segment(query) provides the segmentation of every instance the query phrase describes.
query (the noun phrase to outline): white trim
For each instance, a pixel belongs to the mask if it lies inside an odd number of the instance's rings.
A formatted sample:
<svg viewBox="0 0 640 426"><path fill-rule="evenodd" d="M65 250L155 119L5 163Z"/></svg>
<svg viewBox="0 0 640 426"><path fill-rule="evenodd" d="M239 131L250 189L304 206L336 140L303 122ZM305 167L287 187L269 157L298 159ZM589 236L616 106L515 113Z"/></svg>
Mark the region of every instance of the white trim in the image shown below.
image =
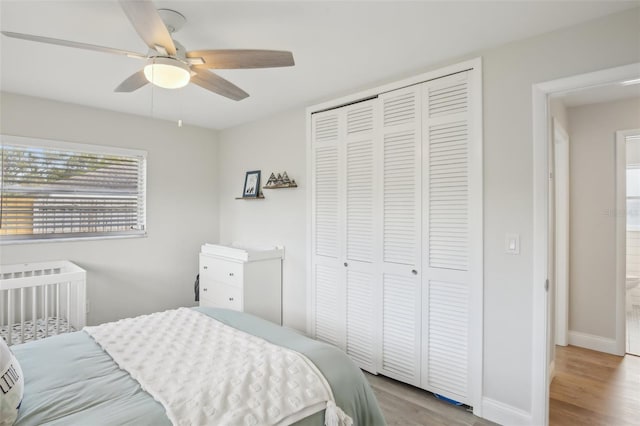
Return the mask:
<svg viewBox="0 0 640 426"><path fill-rule="evenodd" d="M448 75L457 73L472 69L481 69L481 59L480 57L431 71L408 78L372 88L359 92L336 99L324 102L307 107L306 112L307 116L317 112L342 106L348 104L371 98L376 97L380 94L435 79L444 77Z"/></svg>
<svg viewBox="0 0 640 426"><path fill-rule="evenodd" d="M54 243L61 243L100 240L122 239L135 238L147 238L148 236L147 231L145 230L134 234L123 234L119 235L97 236L77 237L61 238L63 237L50 238L38 238L7 240L0 241L0 246L27 244Z"/></svg>
<svg viewBox="0 0 640 426"><path fill-rule="evenodd" d="M535 85L537 87L545 93L550 94L563 94L577 90L606 85L619 82L630 76L638 76L640 72L640 62L617 67L605 69L583 74L576 75L540 83Z"/></svg>
<svg viewBox="0 0 640 426"><path fill-rule="evenodd" d="M315 338L314 328L315 308L313 304L315 287L313 283L312 274L312 259L313 247L312 224L312 131L312 125L311 114L306 113L306 160L307 164L306 171L306 199L306 224L307 246L305 251L306 261L306 307L306 334Z"/></svg>
<svg viewBox="0 0 640 426"><path fill-rule="evenodd" d="M569 330L568 335L569 344L572 345L600 352L609 353L609 354L623 356L624 352L621 354L617 352L616 343L616 339L606 338L604 337L586 333Z"/></svg>
<svg viewBox="0 0 640 426"><path fill-rule="evenodd" d="M548 425L548 366L547 357L548 337L547 333L548 309L548 300L544 285L547 273L548 230L547 217L547 208L548 188L547 184L548 166L547 140L548 136L548 113L547 96L552 93L560 93L587 87L618 82L637 77L640 62L623 66L532 85L533 115L533 254L532 351L532 419L535 425Z"/></svg>
<svg viewBox="0 0 640 426"><path fill-rule="evenodd" d="M98 145L87 143L79 143L37 138L4 134L0 134L0 145L8 144L31 147L43 147L57 149L63 149L86 153L121 155L135 157L147 157L147 151L134 149L109 146Z"/></svg>
<svg viewBox="0 0 640 426"><path fill-rule="evenodd" d="M484 418L502 425L516 426L525 425L527 426L536 424L532 420L531 413L498 401L486 397L482 399Z"/></svg>
<svg viewBox="0 0 640 426"><path fill-rule="evenodd" d="M626 353L626 259L626 242L627 234L626 211L627 196L626 189L626 180L627 160L626 162L627 138L630 136L640 136L640 129L633 129L629 130L621 130L616 132L615 152L616 194L615 222L616 230L616 350L615 354L622 356Z"/></svg>
<svg viewBox="0 0 640 426"><path fill-rule="evenodd" d="M548 147L547 139L548 135L548 111L547 94L540 88L534 85L532 94L533 102L533 240L532 331L532 386L531 419L534 424L544 426L548 424L548 336L547 332L549 311L548 306L548 296L546 285L548 266Z"/></svg>
<svg viewBox="0 0 640 426"><path fill-rule="evenodd" d="M483 180L483 120L482 61L480 57L473 61L473 71L471 77L471 84L473 92L473 103L470 107L470 122L475 140L471 143L470 160L470 198L469 202L471 206L469 220L471 236L469 281L470 289L470 300L475 302L470 308L470 329L472 348L476 348L470 353L470 398L473 403L473 414L479 417L483 417L482 400L483 378L483 339L484 299L483 295L484 259L483 213L484 209Z"/></svg>
<svg viewBox="0 0 640 426"><path fill-rule="evenodd" d="M563 346L568 345L568 326L569 316L568 312L569 292L570 237L569 233L570 223L570 206L569 201L570 187L570 147L569 136L557 119L553 118L554 167L555 215L555 291L555 340L552 344Z"/></svg>
<svg viewBox="0 0 640 426"><path fill-rule="evenodd" d="M616 232L615 239L616 251L615 255L616 267L616 339L619 343L616 347L619 355L623 355L626 351L626 308L625 304L626 300L626 214L621 214L626 211L626 132L621 131L617 131L615 143L615 221Z"/></svg>

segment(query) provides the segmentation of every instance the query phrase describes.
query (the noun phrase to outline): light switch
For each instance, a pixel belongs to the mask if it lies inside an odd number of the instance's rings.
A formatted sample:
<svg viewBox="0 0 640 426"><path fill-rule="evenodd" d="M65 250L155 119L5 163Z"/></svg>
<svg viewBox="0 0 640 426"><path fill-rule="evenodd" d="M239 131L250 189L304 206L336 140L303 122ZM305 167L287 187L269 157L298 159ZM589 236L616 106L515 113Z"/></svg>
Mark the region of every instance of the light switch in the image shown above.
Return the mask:
<svg viewBox="0 0 640 426"><path fill-rule="evenodd" d="M506 234L505 243L505 250L507 254L519 255L520 251L520 241L519 234Z"/></svg>

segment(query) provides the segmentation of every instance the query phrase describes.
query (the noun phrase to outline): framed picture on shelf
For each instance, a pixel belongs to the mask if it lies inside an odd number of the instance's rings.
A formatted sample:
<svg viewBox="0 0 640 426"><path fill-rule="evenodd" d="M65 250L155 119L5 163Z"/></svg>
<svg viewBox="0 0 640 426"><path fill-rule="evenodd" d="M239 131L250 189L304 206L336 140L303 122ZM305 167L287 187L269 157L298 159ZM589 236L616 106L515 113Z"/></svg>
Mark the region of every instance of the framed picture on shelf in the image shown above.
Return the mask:
<svg viewBox="0 0 640 426"><path fill-rule="evenodd" d="M255 198L259 196L260 190L260 175L262 171L258 170L246 172L245 180L242 197L245 198Z"/></svg>

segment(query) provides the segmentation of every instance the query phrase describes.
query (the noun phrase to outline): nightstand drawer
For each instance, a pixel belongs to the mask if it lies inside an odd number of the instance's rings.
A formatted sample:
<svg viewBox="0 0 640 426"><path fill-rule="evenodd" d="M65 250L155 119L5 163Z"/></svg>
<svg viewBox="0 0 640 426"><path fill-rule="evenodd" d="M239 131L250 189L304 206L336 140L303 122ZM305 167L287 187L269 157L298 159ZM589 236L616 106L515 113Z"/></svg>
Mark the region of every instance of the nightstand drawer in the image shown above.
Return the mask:
<svg viewBox="0 0 640 426"><path fill-rule="evenodd" d="M213 281L224 283L237 286L242 286L243 278L243 264L212 258L205 256L201 256L200 265L200 273L204 275L205 274Z"/></svg>
<svg viewBox="0 0 640 426"><path fill-rule="evenodd" d="M213 283L202 287L200 291L200 305L227 309L239 311L243 311L242 294L242 288L235 286L217 282Z"/></svg>

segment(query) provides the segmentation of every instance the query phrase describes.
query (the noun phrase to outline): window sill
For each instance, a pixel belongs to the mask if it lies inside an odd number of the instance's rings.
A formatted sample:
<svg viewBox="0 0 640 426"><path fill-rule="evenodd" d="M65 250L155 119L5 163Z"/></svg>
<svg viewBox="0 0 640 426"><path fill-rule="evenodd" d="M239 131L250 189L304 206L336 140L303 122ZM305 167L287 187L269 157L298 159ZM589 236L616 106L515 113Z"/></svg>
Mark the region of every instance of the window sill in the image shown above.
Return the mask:
<svg viewBox="0 0 640 426"><path fill-rule="evenodd" d="M87 241L102 240L121 239L144 238L148 237L146 232L141 234L116 235L104 236L73 237L49 238L32 238L28 239L0 240L0 246L24 244L47 243L53 243L74 242Z"/></svg>

